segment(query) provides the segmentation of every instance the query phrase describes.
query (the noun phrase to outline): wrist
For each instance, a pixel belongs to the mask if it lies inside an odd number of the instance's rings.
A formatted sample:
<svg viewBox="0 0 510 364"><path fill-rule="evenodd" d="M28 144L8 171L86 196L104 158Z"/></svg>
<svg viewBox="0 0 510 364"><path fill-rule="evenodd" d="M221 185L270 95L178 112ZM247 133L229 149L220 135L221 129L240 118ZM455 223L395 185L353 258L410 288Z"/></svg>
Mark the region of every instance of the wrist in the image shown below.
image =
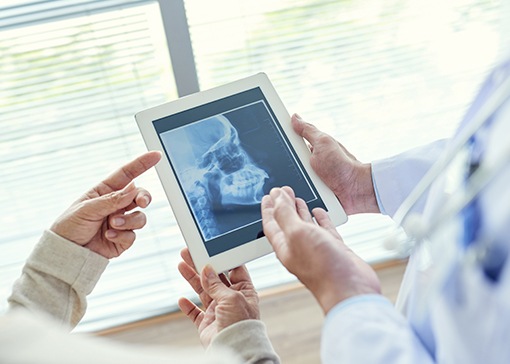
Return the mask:
<svg viewBox="0 0 510 364"><path fill-rule="evenodd" d="M61 215L53 223L48 230L74 244L82 246L83 245L78 242L76 238L76 232L78 229L70 222L70 218L65 215Z"/></svg>
<svg viewBox="0 0 510 364"><path fill-rule="evenodd" d="M344 301L358 296L369 295L381 295L381 287L379 279L373 268L367 269L357 269L353 270L349 273L345 272L336 274L330 276L322 275L322 279L314 285L314 289L310 289L323 310L325 315L335 306Z"/></svg>
<svg viewBox="0 0 510 364"><path fill-rule="evenodd" d="M339 304L345 302L350 299L363 296L373 295L380 296L381 292L374 290L360 290L355 292L341 292L343 293L335 292L324 292L324 294L319 295L315 295L316 299L321 307L325 316L335 307Z"/></svg>
<svg viewBox="0 0 510 364"><path fill-rule="evenodd" d="M372 167L370 163L362 163L357 168L356 178L353 183L352 193L352 210L349 214L366 213L381 213L377 201L372 176Z"/></svg>
<svg viewBox="0 0 510 364"><path fill-rule="evenodd" d="M70 243L77 245L81 245L74 241L72 234L69 234L67 230L69 229L62 228L60 223L58 222L60 221L55 221L48 230L58 236L66 240Z"/></svg>
<svg viewBox="0 0 510 364"><path fill-rule="evenodd" d="M380 291L370 289L347 292L336 291L334 290L328 290L314 295L316 299L323 311L324 315L327 315L333 308L339 304L348 300L359 296L374 295L381 295Z"/></svg>

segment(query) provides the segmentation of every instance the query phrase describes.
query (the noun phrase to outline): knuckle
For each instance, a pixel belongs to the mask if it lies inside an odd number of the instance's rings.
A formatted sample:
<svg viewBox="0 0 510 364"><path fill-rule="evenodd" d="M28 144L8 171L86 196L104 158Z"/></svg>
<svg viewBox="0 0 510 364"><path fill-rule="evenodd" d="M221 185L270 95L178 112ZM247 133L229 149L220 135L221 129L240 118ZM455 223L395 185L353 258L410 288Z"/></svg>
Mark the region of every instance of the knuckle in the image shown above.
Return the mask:
<svg viewBox="0 0 510 364"><path fill-rule="evenodd" d="M332 137L327 134L323 133L319 133L316 138L317 145L318 144L328 144L332 142L333 141Z"/></svg>
<svg viewBox="0 0 510 364"><path fill-rule="evenodd" d="M122 199L122 195L117 190L106 195L106 199L108 202L110 204L115 207L119 205Z"/></svg>
<svg viewBox="0 0 510 364"><path fill-rule="evenodd" d="M289 229L288 235L290 240L293 241L300 239L303 237L306 231L301 225L300 223L299 226L294 226L293 228Z"/></svg>
<svg viewBox="0 0 510 364"><path fill-rule="evenodd" d="M242 303L245 301L245 297L241 292L237 291L230 291L230 297L229 297L232 302L238 304Z"/></svg>

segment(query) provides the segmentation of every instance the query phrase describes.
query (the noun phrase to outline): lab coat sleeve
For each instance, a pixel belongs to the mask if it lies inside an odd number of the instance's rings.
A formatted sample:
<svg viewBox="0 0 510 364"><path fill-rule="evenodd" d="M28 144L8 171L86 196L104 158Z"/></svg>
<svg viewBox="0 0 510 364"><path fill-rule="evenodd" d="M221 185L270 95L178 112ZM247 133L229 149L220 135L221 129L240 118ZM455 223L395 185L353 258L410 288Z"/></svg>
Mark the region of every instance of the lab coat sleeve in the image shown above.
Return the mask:
<svg viewBox="0 0 510 364"><path fill-rule="evenodd" d="M53 320L71 328L76 326L85 313L87 304L86 296L91 293L101 275L105 269L108 263L107 259L89 250L67 240L50 231L45 231L40 240L27 260L22 270L22 274L14 284L12 293L8 300L10 309L19 308L24 308L34 312L41 312L50 316Z"/></svg>
<svg viewBox="0 0 510 364"><path fill-rule="evenodd" d="M429 364L434 362L430 355L424 347L407 321L394 307L390 301L379 295L364 295L351 298L338 304L328 313L323 329L321 345L322 364L345 363L369 364L376 363L409 364Z"/></svg>
<svg viewBox="0 0 510 364"><path fill-rule="evenodd" d="M440 140L424 146L415 148L392 157L372 162L372 176L378 204L382 213L393 217L398 208L438 158L444 150L448 140ZM424 207L427 196L427 192L413 208L411 212L422 212Z"/></svg>

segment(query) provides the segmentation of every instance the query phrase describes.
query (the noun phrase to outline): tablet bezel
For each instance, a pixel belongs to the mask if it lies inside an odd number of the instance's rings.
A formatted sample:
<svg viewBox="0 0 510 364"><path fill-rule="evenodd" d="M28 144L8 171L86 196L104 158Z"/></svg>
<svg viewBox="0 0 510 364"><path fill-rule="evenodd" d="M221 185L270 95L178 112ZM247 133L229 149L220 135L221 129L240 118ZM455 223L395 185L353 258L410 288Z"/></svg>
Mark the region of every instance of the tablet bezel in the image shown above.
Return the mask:
<svg viewBox="0 0 510 364"><path fill-rule="evenodd" d="M335 195L322 181L313 170L310 165L310 151L302 138L293 131L291 124L291 118L279 96L264 72L211 89L192 94L178 99L137 113L135 118L145 143L149 150L158 150L162 152L163 158L155 167L178 224L196 267L200 271L208 263L218 272L224 272L272 252L272 248L266 237L259 238L213 256L209 256L206 247L188 204L166 154L164 147L154 126L154 121L227 97L256 88L260 89L291 145L319 195L326 207L335 226L341 225L347 221L347 216ZM178 206L185 206L185 208L175 208Z"/></svg>

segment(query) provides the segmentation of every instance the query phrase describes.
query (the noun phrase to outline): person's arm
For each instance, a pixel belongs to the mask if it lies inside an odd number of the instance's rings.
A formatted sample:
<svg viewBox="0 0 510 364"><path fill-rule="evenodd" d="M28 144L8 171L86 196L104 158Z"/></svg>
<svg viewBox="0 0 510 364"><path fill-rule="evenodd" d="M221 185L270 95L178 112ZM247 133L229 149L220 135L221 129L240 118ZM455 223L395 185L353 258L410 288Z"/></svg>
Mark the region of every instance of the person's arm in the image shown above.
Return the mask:
<svg viewBox="0 0 510 364"><path fill-rule="evenodd" d="M144 364L148 363L155 364L240 364L244 362L238 356L226 349L217 349L206 353L200 347L178 348L170 346L138 345L117 343L107 339L81 334L71 335L63 328L47 317L41 316L28 311L14 310L0 317L0 363L19 364L87 364L91 363L112 364Z"/></svg>
<svg viewBox="0 0 510 364"><path fill-rule="evenodd" d="M85 313L87 304L86 297L93 289L108 263L108 259L100 255L67 240L48 230L43 235L26 262L21 275L15 283L11 295L8 299L10 310L22 308L37 312L43 312L49 315L56 321L72 327L76 326Z"/></svg>
<svg viewBox="0 0 510 364"><path fill-rule="evenodd" d="M234 349L237 345L255 347L259 353L264 351L263 340L256 339L265 335L259 324L243 327L234 327L217 338L217 344L212 345L208 353L193 348L183 349L156 347L137 347L118 344L82 335L70 335L62 325L76 325L83 315L86 307L86 295L91 292L110 258L118 256L133 244L135 237L134 230L141 228L145 223L145 215L139 211L129 212L136 207L146 207L152 198L147 191L135 187L130 181L157 163L161 157L159 153L149 152L124 166L84 195L56 220L50 230L46 231L28 259L9 299L9 311L0 318L0 362L31 364L58 363L88 363L95 362L136 364L140 363L239 364L244 361L225 346L229 342ZM254 335L255 343L251 342L250 334ZM251 358L261 358L252 352ZM264 361L253 360L246 362L259 363ZM233 332L236 339L230 338Z"/></svg>
<svg viewBox="0 0 510 364"><path fill-rule="evenodd" d="M262 214L264 233L273 247L277 257L288 270L293 274L311 291L326 315L326 320L321 342L323 363L353 362L358 363L432 363L431 358L410 325L381 294L380 282L374 270L346 246L325 211L318 208L313 210L314 221L304 201L295 197L293 191L288 187L274 189L262 199Z"/></svg>
<svg viewBox="0 0 510 364"><path fill-rule="evenodd" d="M396 210L432 165L436 161L446 145L446 140L437 141L428 145L416 148L392 157L374 161L370 163L363 163L357 160L344 146L329 135L319 130L313 125L303 120L295 113L292 117L292 126L296 133L302 137L309 143L311 152L310 163L316 173L336 195L348 215L360 213L381 213L393 216ZM415 207L413 211L418 212L422 210L425 199L425 196Z"/></svg>
<svg viewBox="0 0 510 364"><path fill-rule="evenodd" d="M380 211L376 199L374 188L372 181L372 167L370 163L363 163L359 161L340 143L328 134L321 131L313 125L302 120L299 115L295 114L292 117L292 126L295 132L307 141L311 152L310 163L315 172L334 193L342 205L346 213L349 215L360 213L379 213Z"/></svg>
<svg viewBox="0 0 510 364"><path fill-rule="evenodd" d="M258 305L259 299L247 270L245 266L238 267L225 274L217 275L209 264L204 268L200 275L196 270L188 249L183 249L181 253L183 260L178 267L181 274L199 296L203 306L203 310L186 298L180 298L179 307L197 327L202 344L210 351L226 348L230 349L242 358L244 363L257 364L278 364L280 361L271 344L267 335L266 328L260 318Z"/></svg>
<svg viewBox="0 0 510 364"><path fill-rule="evenodd" d="M120 255L133 244L135 237L134 231L143 227L146 221L145 215L140 211L130 211L138 207L144 208L150 203L151 197L148 191L134 186L133 179L148 170L158 162L161 156L159 152L148 152L123 166L85 194L68 208L55 222L49 231L46 231L24 266L21 277L15 282L12 294L8 300L10 309L26 309L45 313L60 323L74 327L84 315L86 308L86 297L92 290L107 264L109 259Z"/></svg>

